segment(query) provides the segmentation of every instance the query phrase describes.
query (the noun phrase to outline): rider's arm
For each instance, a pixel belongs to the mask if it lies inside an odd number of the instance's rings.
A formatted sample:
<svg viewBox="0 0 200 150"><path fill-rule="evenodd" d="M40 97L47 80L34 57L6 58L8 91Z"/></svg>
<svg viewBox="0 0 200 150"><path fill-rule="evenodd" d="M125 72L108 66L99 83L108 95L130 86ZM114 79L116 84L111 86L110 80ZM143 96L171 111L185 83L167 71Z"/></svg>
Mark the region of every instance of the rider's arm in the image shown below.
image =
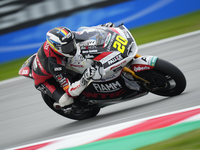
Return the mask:
<svg viewBox="0 0 200 150"><path fill-rule="evenodd" d="M56 80L67 94L67 95L71 97L75 97L79 95L87 86L91 79L94 75L95 74L95 70L94 68L90 68L86 69L86 70L83 75L81 79L75 82L71 81L71 84L70 82L70 78L66 71L65 66L61 64L58 64L56 59L54 58L50 58L49 63L49 69L51 73Z"/></svg>
<svg viewBox="0 0 200 150"><path fill-rule="evenodd" d="M83 74L82 78L79 80L75 82L74 82L71 84L70 85L68 89L68 96L70 93L70 96L75 97L81 94L82 91L88 86L91 81L93 76L94 76L96 69L92 67L91 68L87 68Z"/></svg>

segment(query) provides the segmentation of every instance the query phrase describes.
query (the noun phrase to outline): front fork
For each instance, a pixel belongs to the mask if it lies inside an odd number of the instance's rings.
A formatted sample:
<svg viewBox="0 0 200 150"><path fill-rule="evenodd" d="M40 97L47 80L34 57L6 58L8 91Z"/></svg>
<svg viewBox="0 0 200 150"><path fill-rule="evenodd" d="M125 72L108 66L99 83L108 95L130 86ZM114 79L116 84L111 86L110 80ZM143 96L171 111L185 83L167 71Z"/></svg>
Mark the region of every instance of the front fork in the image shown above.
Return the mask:
<svg viewBox="0 0 200 150"><path fill-rule="evenodd" d="M135 72L127 67L125 67L124 66L123 71L129 73L134 77L137 79L138 79L146 83L146 84L150 84L150 82L136 75ZM134 58L138 58L142 56L138 54L136 54Z"/></svg>

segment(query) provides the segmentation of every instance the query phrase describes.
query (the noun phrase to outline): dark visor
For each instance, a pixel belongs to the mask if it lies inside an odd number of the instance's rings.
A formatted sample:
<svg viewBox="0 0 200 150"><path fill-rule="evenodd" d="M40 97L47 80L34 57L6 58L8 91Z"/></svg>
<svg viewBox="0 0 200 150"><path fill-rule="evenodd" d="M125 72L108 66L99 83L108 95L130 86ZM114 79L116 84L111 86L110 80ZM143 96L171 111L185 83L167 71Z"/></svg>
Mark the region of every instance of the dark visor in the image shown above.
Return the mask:
<svg viewBox="0 0 200 150"><path fill-rule="evenodd" d="M67 44L61 46L62 52L62 53L67 54L74 54L76 52L76 48L74 39Z"/></svg>

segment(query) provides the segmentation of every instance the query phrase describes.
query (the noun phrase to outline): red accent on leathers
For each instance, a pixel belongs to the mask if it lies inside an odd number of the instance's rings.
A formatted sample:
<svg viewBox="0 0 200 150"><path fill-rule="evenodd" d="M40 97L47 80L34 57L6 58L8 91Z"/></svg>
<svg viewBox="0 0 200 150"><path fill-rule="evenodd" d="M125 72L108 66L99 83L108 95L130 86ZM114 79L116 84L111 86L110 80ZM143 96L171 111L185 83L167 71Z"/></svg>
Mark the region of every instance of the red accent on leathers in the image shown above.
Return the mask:
<svg viewBox="0 0 200 150"><path fill-rule="evenodd" d="M48 88L51 93L53 93L56 89L54 85L51 85L47 82L45 82L44 85Z"/></svg>
<svg viewBox="0 0 200 150"><path fill-rule="evenodd" d="M42 83L48 88L51 93L56 90L55 86L48 83L47 80L53 77L60 85L67 94L69 94L68 91L69 83L68 78L66 73L64 57L56 54L54 52L46 41L40 48L37 53L35 63L33 63L32 71L32 75L35 81L35 85L38 85ZM70 94L69 96L71 96Z"/></svg>
<svg viewBox="0 0 200 150"><path fill-rule="evenodd" d="M44 74L48 76L51 76L51 74L47 73L47 72L43 67L38 57L38 54L36 54L36 58L35 58L38 66L42 72Z"/></svg>
<svg viewBox="0 0 200 150"><path fill-rule="evenodd" d="M35 86L36 85L40 85L38 84L46 82L46 80L51 78L52 76L53 75L49 76L45 76L36 74L33 70L32 72L32 76L34 79Z"/></svg>

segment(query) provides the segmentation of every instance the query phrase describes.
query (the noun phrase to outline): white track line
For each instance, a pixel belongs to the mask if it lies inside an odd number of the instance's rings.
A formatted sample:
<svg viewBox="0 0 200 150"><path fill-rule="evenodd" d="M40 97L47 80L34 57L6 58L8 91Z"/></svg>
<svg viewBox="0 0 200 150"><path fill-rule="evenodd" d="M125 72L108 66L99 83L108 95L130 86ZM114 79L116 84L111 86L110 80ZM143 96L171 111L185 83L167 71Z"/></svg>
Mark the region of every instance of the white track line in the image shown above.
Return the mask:
<svg viewBox="0 0 200 150"><path fill-rule="evenodd" d="M153 46L164 43L169 42L174 40L178 40L179 39L191 36L198 34L200 34L200 30L195 31L184 34L168 38L156 41L145 44L139 45L138 48L141 49ZM0 81L0 86L5 84L9 83L23 79L25 78L21 76L18 77L16 77L2 81Z"/></svg>

